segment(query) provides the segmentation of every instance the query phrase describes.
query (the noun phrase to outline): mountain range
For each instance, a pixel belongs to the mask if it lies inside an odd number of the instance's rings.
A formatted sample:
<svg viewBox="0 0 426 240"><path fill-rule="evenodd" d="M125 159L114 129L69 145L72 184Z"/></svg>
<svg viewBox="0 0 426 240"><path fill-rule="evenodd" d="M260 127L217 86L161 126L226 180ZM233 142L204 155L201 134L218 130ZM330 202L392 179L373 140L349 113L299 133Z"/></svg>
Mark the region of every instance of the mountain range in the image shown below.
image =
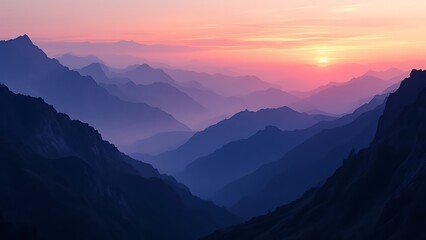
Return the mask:
<svg viewBox="0 0 426 240"><path fill-rule="evenodd" d="M334 118L322 115L312 115L297 112L287 107L274 109L265 109L254 112L246 110L238 113L228 119L223 120L218 123L211 126L202 131L196 133L184 144L175 150L161 154L152 158L141 159L151 163L162 172L169 173L176 173L184 169L190 163L199 157L204 156L213 152L227 143L240 139L247 138L269 125L275 126L283 130L291 130L309 127L317 122L329 120Z"/></svg>
<svg viewBox="0 0 426 240"><path fill-rule="evenodd" d="M60 56L55 57L63 66L67 66L71 69L79 69L94 63L97 63L104 64L103 60L93 55L79 56L69 53L67 53Z"/></svg>
<svg viewBox="0 0 426 240"><path fill-rule="evenodd" d="M381 105L386 97L383 95L375 98L352 113L336 120L326 121L322 121L308 128L289 131L283 131L276 127L269 126L246 139L237 140L227 144L210 154L199 158L188 165L183 171L176 175L177 179L182 182L190 188L192 192L200 196L213 200L219 204L232 207L243 198L263 189L266 181L265 178L269 180L275 176L276 172L288 167L287 165L269 168L270 170L265 172L257 169L264 165L278 160L294 148L299 145L305 155L298 156L301 160L310 156L314 163L313 155L317 157L321 156L317 150L322 149L329 149L327 145L333 146L333 140L338 138L323 138L316 142L318 146L315 148L304 143L310 138L325 130L333 129L347 125L349 133L346 137L359 133L350 129L360 130L363 122L349 125L366 112L371 111ZM252 207L253 210L258 208L263 209L266 204L261 204L256 207ZM240 211L240 215L248 215ZM374 119L368 119L374 124ZM339 140L343 145L344 141ZM352 142L346 145L351 146Z"/></svg>
<svg viewBox="0 0 426 240"><path fill-rule="evenodd" d="M374 136L378 120L383 111L383 105L362 114L352 122L346 125L321 131L286 153L282 158L277 161L263 166L257 170L241 179L229 184L218 195L234 191L232 195L240 194L240 198L238 202L229 208L235 213L246 218L250 218L259 215L264 214L280 205L290 202L300 197L303 193L311 188L319 185L341 165L342 161L351 151L355 151L368 146Z"/></svg>
<svg viewBox="0 0 426 240"><path fill-rule="evenodd" d="M295 239L299 240L426 239L426 169L426 71L414 70L409 73L393 68L383 71L369 71L361 75L357 69L348 69L345 74L357 71L356 77L347 82L333 82L307 92L288 92L255 76L198 72L130 56L132 52L169 51L189 53L195 49L177 46L145 45L130 41L111 43L53 43L51 47L75 46L97 55L77 55L67 53L52 60L26 34L15 39L0 42L0 239L190 239ZM121 49L127 60L135 64L118 67L102 60L111 48ZM282 79L302 78L307 74L294 69ZM305 84L326 80L307 78ZM333 66L322 69L325 75Z"/></svg>
<svg viewBox="0 0 426 240"><path fill-rule="evenodd" d="M148 73L157 71L144 63L143 65L146 69L150 68L150 71L142 72L138 74L139 79L147 79L149 77L153 83L145 84L137 84L130 79L127 75L126 71L132 71L139 65L133 65L124 69L115 69L99 63L94 63L79 69L75 70L84 76L91 76L103 87L111 94L125 100L133 102L142 102L167 111L193 129L202 130L212 124L223 119L228 114L232 114L239 111L243 108L243 104L240 99L233 97L223 97L209 90L199 86L188 86L177 83L162 71L158 71L156 75ZM138 80L138 82L147 82L143 80Z"/></svg>
<svg viewBox="0 0 426 240"><path fill-rule="evenodd" d="M238 96L248 94L255 91L262 90L266 90L272 87L272 85L254 76L230 76L222 74L211 74L185 70L177 69L165 69L165 72L171 76L175 81L182 83L194 82L201 86L202 86L224 96Z"/></svg>
<svg viewBox="0 0 426 240"><path fill-rule="evenodd" d="M156 107L171 114L178 120L188 125L196 123L198 119L203 117L202 115L206 114L207 110L193 99L181 91L167 83L158 82L147 85L136 84L131 81L124 84L99 84L104 88L112 95L116 96L125 101L139 103L145 103L153 107Z"/></svg>
<svg viewBox="0 0 426 240"><path fill-rule="evenodd" d="M130 103L111 95L90 77L83 77L79 73L62 66L57 60L48 58L44 52L33 44L28 36L24 35L13 40L0 41L0 81L8 86L12 91L42 98L60 111L68 114L71 118L82 120L96 127L106 139L110 140L117 144L129 143L155 134L161 131L186 131L190 129L175 119L170 114L143 103Z"/></svg>
<svg viewBox="0 0 426 240"><path fill-rule="evenodd" d="M365 102L372 98L372 97L385 91L390 87L400 82L407 73L395 69L383 72L375 72L371 71L361 76L344 83L331 83L325 86L319 88L313 91L307 96L298 101L288 105L298 111L311 111L313 110L325 112L333 114L345 114L352 111Z"/></svg>
<svg viewBox="0 0 426 240"><path fill-rule="evenodd" d="M98 132L87 124L70 119L67 115L59 113L41 99L15 94L9 91L4 85L0 85L0 105L3 115L0 121L0 132L1 174L0 191L3 196L0 200L1 226L11 230L25 228L32 237L43 239L195 239L201 235L209 233L218 227L238 222L238 218L211 203L192 196L187 189L172 178L158 173L152 166L132 159L118 151L115 146L103 140Z"/></svg>
<svg viewBox="0 0 426 240"><path fill-rule="evenodd" d="M426 222L426 209L423 204L426 199L425 145L426 97L426 71L413 70L408 78L403 81L399 89L388 97L383 114L380 118L375 136L370 145L366 148L350 153L343 163L323 185L307 192L299 199L287 205L280 207L266 215L254 218L245 224L219 231L204 239L296 239L300 240L309 239L342 239L346 240L365 239L422 239L426 237L426 232L424 226Z"/></svg>

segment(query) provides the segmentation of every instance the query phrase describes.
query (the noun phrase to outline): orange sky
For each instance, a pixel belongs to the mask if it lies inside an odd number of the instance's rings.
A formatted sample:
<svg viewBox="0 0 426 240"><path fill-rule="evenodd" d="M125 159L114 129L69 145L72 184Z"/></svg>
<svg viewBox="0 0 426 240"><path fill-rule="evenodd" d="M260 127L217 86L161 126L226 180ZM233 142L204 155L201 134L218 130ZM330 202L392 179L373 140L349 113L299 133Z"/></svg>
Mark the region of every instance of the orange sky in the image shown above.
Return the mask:
<svg viewBox="0 0 426 240"><path fill-rule="evenodd" d="M352 1L325 0L321 1L305 0L180 0L122 0L118 1L96 0L39 0L35 1L21 0L0 2L0 38L12 38L27 32L37 42L76 42L85 41L104 42L130 40L146 44L159 44L191 47L191 51L143 54L136 55L173 63L172 59L180 62L187 61L220 66L221 64L252 74L258 74L270 81L278 82L286 78L285 71L279 72L280 66L286 66L301 65L315 65L319 67L347 64L361 64L368 68L384 68L393 66L405 68L421 67L426 53L426 13L426 1L418 0L393 1L388 0ZM286 85L290 88L303 88L303 83L295 83L288 79ZM327 81L327 77L316 83L323 83ZM313 83L306 83L306 87L311 87Z"/></svg>

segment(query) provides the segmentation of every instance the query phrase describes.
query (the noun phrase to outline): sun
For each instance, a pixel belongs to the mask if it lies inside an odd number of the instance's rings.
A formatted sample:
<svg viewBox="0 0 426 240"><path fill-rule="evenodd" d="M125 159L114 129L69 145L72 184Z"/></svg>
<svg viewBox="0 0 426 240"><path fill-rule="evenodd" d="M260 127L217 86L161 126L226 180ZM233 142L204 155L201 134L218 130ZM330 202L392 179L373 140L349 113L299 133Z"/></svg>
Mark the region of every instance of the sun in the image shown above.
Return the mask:
<svg viewBox="0 0 426 240"><path fill-rule="evenodd" d="M319 57L317 61L319 65L327 65L329 63L329 59L326 57Z"/></svg>

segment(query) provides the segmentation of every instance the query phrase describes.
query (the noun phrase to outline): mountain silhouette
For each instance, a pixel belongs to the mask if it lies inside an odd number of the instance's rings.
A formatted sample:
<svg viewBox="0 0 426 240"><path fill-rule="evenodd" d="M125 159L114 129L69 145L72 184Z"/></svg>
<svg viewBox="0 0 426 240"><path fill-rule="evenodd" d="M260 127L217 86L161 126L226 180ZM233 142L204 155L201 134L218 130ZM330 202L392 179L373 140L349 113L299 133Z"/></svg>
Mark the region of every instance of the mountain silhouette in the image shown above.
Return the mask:
<svg viewBox="0 0 426 240"><path fill-rule="evenodd" d="M190 188L192 193L206 199L212 198L213 194L231 182L240 178L254 171L262 165L278 159L287 151L302 141L303 137L293 132L285 132L273 126L267 126L265 129L258 132L249 138L237 140L226 144L212 153L198 158L186 166L184 170L176 175L176 178Z"/></svg>
<svg viewBox="0 0 426 240"><path fill-rule="evenodd" d="M175 84L175 81L161 69L152 68L147 64L140 65L133 65L126 68L125 69L121 69L117 71L106 71L105 74L110 78L127 78L137 84L143 84L145 85L160 82L162 83Z"/></svg>
<svg viewBox="0 0 426 240"><path fill-rule="evenodd" d="M223 96L211 90L205 88L201 86L197 86L191 85L192 86L185 85L179 82L175 87L184 92L193 99L208 110L210 114L204 121L200 121L198 125L192 128L200 131L226 118L228 118L237 113L245 109L244 104L239 97L231 96Z"/></svg>
<svg viewBox="0 0 426 240"><path fill-rule="evenodd" d="M12 236L29 239L195 239L216 229L240 221L222 208L218 208L211 203L192 196L186 187L176 182L173 178L161 175L150 165L134 160L118 151L115 146L103 140L99 133L87 124L71 119L66 115L58 112L51 106L46 104L42 99L15 94L9 91L4 85L0 85L0 107L2 114L0 121L0 173L2 180L0 184L0 238L5 239Z"/></svg>
<svg viewBox="0 0 426 240"><path fill-rule="evenodd" d="M380 119L376 134L370 146L357 152L352 152L346 159L341 167L320 187L305 193L303 197L292 203L284 206L267 215L255 218L243 225L218 232L205 239L296 239L300 240L309 239L341 239L345 240L366 239L422 239L426 237L425 221L426 211L424 204L426 197L425 147L426 95L426 71L413 70L408 78L403 81L399 89L388 98L383 115Z"/></svg>
<svg viewBox="0 0 426 240"><path fill-rule="evenodd" d="M300 99L287 92L274 88L268 88L270 89L255 91L248 94L240 97L244 104L244 106L250 110L258 110L264 108L276 108L284 106L288 106L293 103L294 103Z"/></svg>
<svg viewBox="0 0 426 240"><path fill-rule="evenodd" d="M374 76L379 74L374 74L370 75L368 73L364 75L353 79L348 82L342 83L331 83L313 94L299 101L289 105L296 110L301 111L319 110L333 114L344 114L352 111L370 99L374 96L383 92L391 86L399 82L404 77L398 76L395 78L384 80Z"/></svg>
<svg viewBox="0 0 426 240"><path fill-rule="evenodd" d="M307 190L320 184L329 176L341 165L342 161L351 151L360 149L368 146L374 136L378 120L383 112L384 106L382 105L373 110L364 113L352 122L346 125L335 128L324 130L308 139L304 142L288 152L279 160L263 166L251 174L231 184L225 191L229 191L236 188L243 189L250 189L231 209L235 213L246 218L250 218L254 216L264 214L280 205L291 202L299 197Z"/></svg>
<svg viewBox="0 0 426 240"><path fill-rule="evenodd" d="M71 69L78 69L91 64L95 63L99 63L103 64L105 62L99 58L93 55L82 56L78 56L70 53L68 53L63 55L55 58L63 65Z"/></svg>
<svg viewBox="0 0 426 240"><path fill-rule="evenodd" d="M152 159L144 159L151 163L161 171L168 173L176 173L184 169L190 163L199 157L212 153L227 143L240 139L247 138L269 125L275 126L283 130L291 130L305 128L311 126L320 121L324 121L334 119L330 117L321 115L312 115L297 112L287 107L283 107L275 109L264 109L254 112L246 110L238 113L233 116L207 128L205 130L198 132L183 145L173 151L167 152L157 156Z"/></svg>
<svg viewBox="0 0 426 240"><path fill-rule="evenodd" d="M290 131L284 131L272 126L267 127L246 139L237 140L227 144L209 155L198 158L190 164L180 173L175 177L180 181L189 187L194 194L205 198L212 199L219 204L231 207L237 203L240 199L250 194L244 190L248 189L254 192L261 189L265 184L258 188L254 187L260 184L262 178L256 179L256 177L250 178L249 184L234 184L230 184L232 182L252 173L263 165L278 160L290 150L314 135L326 129L331 129L343 126L348 124L356 119L362 114L375 108L383 103L385 96L377 96L371 101L350 114L336 120L320 122L308 128ZM266 173L262 176L273 178L272 171L270 174ZM322 146L328 144L325 140L331 139L324 139ZM259 205L260 208L267 204ZM225 188L229 183L230 187Z"/></svg>
<svg viewBox="0 0 426 240"><path fill-rule="evenodd" d="M106 139L110 140L117 144L129 143L162 131L187 131L188 127L174 119L170 114L142 103L132 103L123 101L109 94L90 77L83 77L78 73L60 65L57 60L49 59L42 50L33 45L29 37L25 35L13 40L0 42L0 81L8 86L12 91L42 98L59 110L68 114L71 118L82 120L96 127Z"/></svg>
<svg viewBox="0 0 426 240"><path fill-rule="evenodd" d="M98 83L110 84L115 83L125 83L131 81L130 79L126 78L110 78L104 73L110 71L108 67L105 65L101 63L93 63L76 70L78 72L83 76L90 76Z"/></svg>
<svg viewBox="0 0 426 240"><path fill-rule="evenodd" d="M364 74L363 76L371 76L387 81L393 81L403 79L408 76L409 76L409 72L404 71L400 69L393 67L383 71L377 71L371 70Z"/></svg>
<svg viewBox="0 0 426 240"><path fill-rule="evenodd" d="M193 123L205 113L206 109L199 104L197 102L181 91L167 83L158 82L147 85L136 84L132 82L128 82L124 84L99 84L103 87L112 95L116 96L125 101L140 103L145 103L151 106L156 107L173 115L177 119L189 125Z"/></svg>
<svg viewBox="0 0 426 240"><path fill-rule="evenodd" d="M157 80L153 79L154 83L146 84L136 84L127 77L107 77L115 74L106 65L95 63L78 70L76 71L85 76L91 76L97 81L99 85L106 89L111 95L116 96L125 101L140 103L145 103L151 106L156 107L171 114L180 121L192 128L202 121L209 118L212 114L212 112L208 110L184 92L180 90L178 86L174 84L164 83L161 79ZM131 66L125 70L112 70L115 71L130 71L139 66ZM142 73L139 74L142 78Z"/></svg>
<svg viewBox="0 0 426 240"><path fill-rule="evenodd" d="M273 86L269 83L265 82L258 78L254 76L230 76L222 74L216 74L202 73L193 71L177 69L171 69L169 68L164 71L171 76L175 80L180 83L195 82L207 89L208 89L223 96L236 96L248 94L255 91L262 90L267 90Z"/></svg>

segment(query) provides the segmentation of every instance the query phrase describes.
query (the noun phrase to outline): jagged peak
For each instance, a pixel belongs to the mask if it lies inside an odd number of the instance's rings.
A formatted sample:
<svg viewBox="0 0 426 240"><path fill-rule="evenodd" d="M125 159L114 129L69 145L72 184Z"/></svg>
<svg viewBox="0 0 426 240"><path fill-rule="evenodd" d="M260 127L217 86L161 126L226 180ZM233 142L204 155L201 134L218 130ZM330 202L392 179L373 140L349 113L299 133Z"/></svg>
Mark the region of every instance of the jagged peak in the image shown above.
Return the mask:
<svg viewBox="0 0 426 240"><path fill-rule="evenodd" d="M426 70L418 69L413 69L410 73L410 78L423 77L425 77L426 75Z"/></svg>
<svg viewBox="0 0 426 240"><path fill-rule="evenodd" d="M403 110L406 106L414 102L421 91L426 88L426 71L414 69L410 72L410 77L404 79L401 83L400 87L393 93L391 93L386 103L386 107L382 117L381 118L377 133L383 133L391 124L395 119Z"/></svg>
<svg viewBox="0 0 426 240"><path fill-rule="evenodd" d="M23 34L25 35L18 36L18 37L14 39L8 40L5 42L12 42L24 44L29 44L34 45L31 39L30 38L27 34Z"/></svg>
<svg viewBox="0 0 426 240"><path fill-rule="evenodd" d="M0 41L0 47L2 47L5 52L4 51L5 56L7 56L12 53L14 57L24 57L27 59L25 60L33 59L39 57L44 58L48 58L48 57L44 52L44 51L34 44L28 35L25 34L16 38L8 40L2 41Z"/></svg>

